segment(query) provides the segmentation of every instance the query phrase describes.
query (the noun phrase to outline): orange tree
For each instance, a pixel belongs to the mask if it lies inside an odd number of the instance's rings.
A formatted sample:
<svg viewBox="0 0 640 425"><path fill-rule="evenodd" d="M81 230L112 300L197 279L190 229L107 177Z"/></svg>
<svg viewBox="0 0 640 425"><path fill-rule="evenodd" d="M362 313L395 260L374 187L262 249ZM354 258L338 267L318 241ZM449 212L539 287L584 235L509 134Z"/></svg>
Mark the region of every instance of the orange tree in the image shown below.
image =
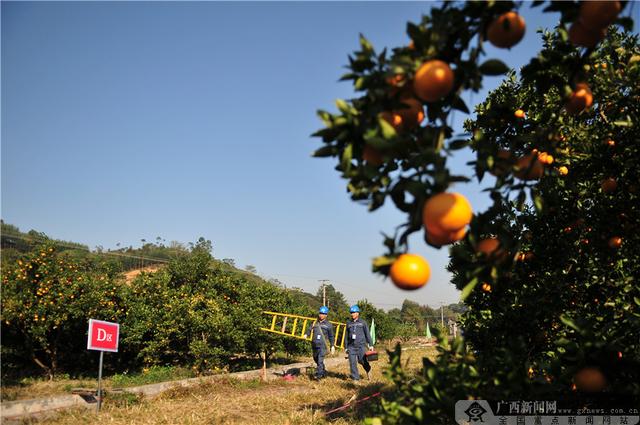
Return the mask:
<svg viewBox="0 0 640 425"><path fill-rule="evenodd" d="M351 72L345 75L363 95L349 101L337 101L339 113L318 112L326 126L315 134L325 142L315 156L335 156L353 200L366 202L373 211L390 198L408 220L383 241L389 252L373 261L374 271L390 276L395 284L403 288L424 286L428 277L421 260L407 263L408 235L424 228L426 242L436 247L462 241L453 247L450 269L468 307L464 316L465 342L442 340L441 355L434 363L425 358L422 376L407 378L400 367L400 350L392 358L391 376L398 386L397 394L383 404L385 422L452 422L455 400L471 398L510 398L539 396L587 399L595 392L638 397L638 341L628 341L628 335L638 334L638 292L633 280L638 273L634 226L637 221L636 196L638 152L633 131L638 121L638 39L617 34L610 26L624 7L625 2L551 2L545 10L561 12L561 24L555 35L545 34L545 49L523 69L520 82L513 75L477 109L477 120L466 123L467 133L456 137L446 119L453 109L469 112L459 95L464 89L479 90L483 75L505 73L508 69L500 60L479 61L485 36L498 47L514 46L524 25L510 2L446 3L423 18L419 25L408 24L409 46L379 53L361 36L361 50L350 57ZM490 172L497 178L494 186L487 191L494 203L487 211L470 214L467 200L447 190L451 184L470 180L450 172L446 165L447 156L468 145L477 153L472 172L479 182ZM403 260L401 279L394 278L393 265ZM625 17L617 22L627 27L631 22ZM609 30L609 40L595 49ZM412 99L422 103L417 113ZM426 107L425 122L419 120Z"/></svg>
<svg viewBox="0 0 640 425"><path fill-rule="evenodd" d="M4 364L22 368L32 362L38 366L51 378L60 370L70 370L89 359L86 347L86 331L89 318L117 321L124 317L123 299L113 271L104 269L90 259L75 260L60 252L50 242L35 246L33 250L21 256L14 263L2 265L2 344Z"/></svg>

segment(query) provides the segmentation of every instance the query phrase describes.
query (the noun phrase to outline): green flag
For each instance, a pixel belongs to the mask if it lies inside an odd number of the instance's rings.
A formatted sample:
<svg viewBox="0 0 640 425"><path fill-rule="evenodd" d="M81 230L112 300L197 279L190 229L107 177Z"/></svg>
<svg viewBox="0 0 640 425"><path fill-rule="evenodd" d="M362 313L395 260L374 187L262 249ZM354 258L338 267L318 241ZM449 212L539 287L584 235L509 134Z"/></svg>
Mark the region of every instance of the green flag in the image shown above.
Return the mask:
<svg viewBox="0 0 640 425"><path fill-rule="evenodd" d="M432 339L431 331L430 330L429 324L427 321L426 330L426 336L429 341Z"/></svg>
<svg viewBox="0 0 640 425"><path fill-rule="evenodd" d="M370 329L370 333L372 344L373 345L375 345L376 340L375 329L375 322L373 318L371 324Z"/></svg>

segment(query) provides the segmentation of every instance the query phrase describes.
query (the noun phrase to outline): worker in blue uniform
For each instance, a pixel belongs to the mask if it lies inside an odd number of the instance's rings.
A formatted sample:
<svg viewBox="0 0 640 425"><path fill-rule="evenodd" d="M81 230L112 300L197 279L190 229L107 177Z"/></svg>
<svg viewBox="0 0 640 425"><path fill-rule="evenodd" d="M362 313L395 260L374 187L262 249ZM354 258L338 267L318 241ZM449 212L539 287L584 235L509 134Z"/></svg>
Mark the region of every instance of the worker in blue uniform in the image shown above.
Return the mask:
<svg viewBox="0 0 640 425"><path fill-rule="evenodd" d="M317 366L315 376L317 380L326 377L326 371L324 363L324 359L326 355L328 346L332 355L335 353L334 332L333 325L326 319L329 312L328 307L323 306L319 308L318 316L318 320L313 324L311 328L306 331L305 335L307 338L311 334L313 358Z"/></svg>
<svg viewBox="0 0 640 425"><path fill-rule="evenodd" d="M351 378L355 381L360 380L360 375L358 369L358 363L362 364L367 375L367 379L371 379L370 375L371 367L365 355L366 351L366 344L369 348L369 351L373 350L372 341L367 323L359 318L360 314L359 306L355 305L350 307L351 320L347 322L346 329L347 350L351 372Z"/></svg>

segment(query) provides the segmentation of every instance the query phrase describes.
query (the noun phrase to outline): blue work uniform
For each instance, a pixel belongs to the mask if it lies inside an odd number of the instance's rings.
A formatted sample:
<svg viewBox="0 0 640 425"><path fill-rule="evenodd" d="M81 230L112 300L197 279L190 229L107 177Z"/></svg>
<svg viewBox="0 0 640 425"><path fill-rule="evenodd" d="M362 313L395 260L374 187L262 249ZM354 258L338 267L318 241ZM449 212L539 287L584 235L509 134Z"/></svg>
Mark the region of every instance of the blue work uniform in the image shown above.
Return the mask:
<svg viewBox="0 0 640 425"><path fill-rule="evenodd" d="M312 327L305 332L305 336L309 336L311 332L312 340L313 358L317 366L316 373L316 378L323 378L326 374L326 370L324 364L324 360L327 350L327 342L330 346L334 346L334 330L333 326L327 319L320 321L316 321Z"/></svg>
<svg viewBox="0 0 640 425"><path fill-rule="evenodd" d="M350 320L347 322L346 329L347 348L351 373L351 378L358 381L360 377L357 364L361 363L367 373L371 370L371 366L365 356L366 350L366 345L372 346L372 341L367 323L359 318L355 320Z"/></svg>

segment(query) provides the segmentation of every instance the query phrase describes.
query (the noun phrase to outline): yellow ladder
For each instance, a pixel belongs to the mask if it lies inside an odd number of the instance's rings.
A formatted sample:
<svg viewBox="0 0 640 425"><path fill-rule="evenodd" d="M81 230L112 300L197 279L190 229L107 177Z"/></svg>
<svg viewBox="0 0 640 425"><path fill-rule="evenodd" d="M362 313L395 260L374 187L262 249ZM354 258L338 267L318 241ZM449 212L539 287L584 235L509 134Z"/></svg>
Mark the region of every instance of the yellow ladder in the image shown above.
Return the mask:
<svg viewBox="0 0 640 425"><path fill-rule="evenodd" d="M317 321L316 318L301 316L293 314L281 313L266 311L262 312L270 317L272 326L259 328L263 331L310 341L312 337L312 332L309 332L309 336L305 336L307 330L313 327ZM334 326L334 345L338 348L344 348L346 329L346 323L330 321Z"/></svg>

